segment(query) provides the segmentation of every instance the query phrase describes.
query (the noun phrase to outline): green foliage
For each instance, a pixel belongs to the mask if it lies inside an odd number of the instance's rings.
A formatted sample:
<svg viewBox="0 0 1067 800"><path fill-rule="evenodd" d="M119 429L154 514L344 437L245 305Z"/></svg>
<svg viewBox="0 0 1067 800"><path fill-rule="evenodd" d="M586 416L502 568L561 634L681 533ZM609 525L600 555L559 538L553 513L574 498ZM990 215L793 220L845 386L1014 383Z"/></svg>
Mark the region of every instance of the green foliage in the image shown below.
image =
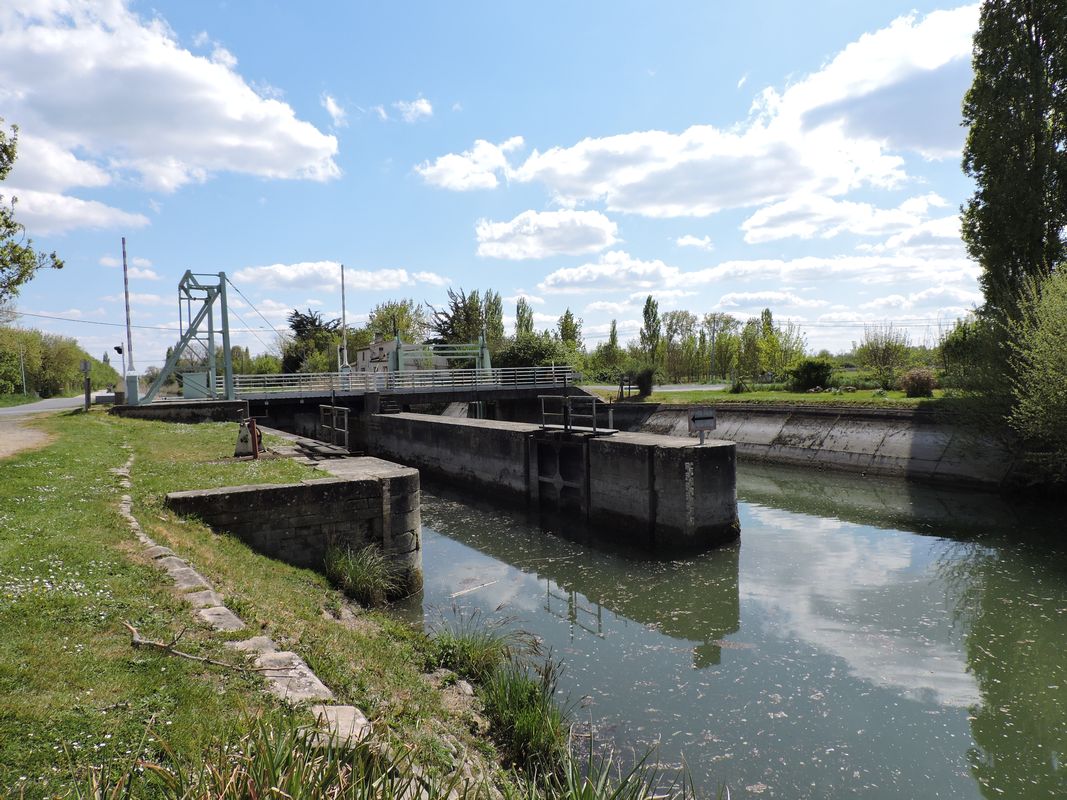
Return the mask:
<svg viewBox="0 0 1067 800"><path fill-rule="evenodd" d="M654 368L650 366L645 366L640 368L632 374L633 383L638 387L638 396L642 398L650 396L653 390L655 374Z"/></svg>
<svg viewBox="0 0 1067 800"><path fill-rule="evenodd" d="M359 549L347 548L331 548L325 555L325 573L345 593L362 604L369 607L380 606L400 595L404 589L400 574L394 565L378 546L371 544Z"/></svg>
<svg viewBox="0 0 1067 800"><path fill-rule="evenodd" d="M805 391L817 387L826 387L830 385L833 372L833 365L827 358L806 358L795 363L788 371L792 391Z"/></svg>
<svg viewBox="0 0 1067 800"><path fill-rule="evenodd" d="M491 621L486 620L477 609L469 613L454 607L452 616L434 628L431 634L437 661L440 665L454 671L464 677L480 682L488 680L493 673L508 663L527 653L536 651L535 640L526 634L509 627L512 620L508 618Z"/></svg>
<svg viewBox="0 0 1067 800"><path fill-rule="evenodd" d="M566 347L576 350L582 346L582 336L581 332L582 320L574 316L568 306L560 317L557 323L557 335L559 339Z"/></svg>
<svg viewBox="0 0 1067 800"><path fill-rule="evenodd" d="M909 338L906 331L895 329L892 324L865 326L863 342L856 348L856 354L861 363L872 370L883 389L889 390L895 387L897 373L907 364L909 354Z"/></svg>
<svg viewBox="0 0 1067 800"><path fill-rule="evenodd" d="M306 372L310 373L332 371L336 369L336 349L341 340L339 319L325 320L320 312L309 311L305 313L295 310L291 312L287 320L293 336L283 343L281 364L283 373Z"/></svg>
<svg viewBox="0 0 1067 800"><path fill-rule="evenodd" d="M568 352L561 342L547 333L522 334L509 341L498 351L493 360L494 366L505 367L524 367L562 365L572 363L574 354Z"/></svg>
<svg viewBox="0 0 1067 800"><path fill-rule="evenodd" d="M116 371L85 352L74 339L41 332L0 326L0 394L22 392L22 369L25 365L27 393L34 393L42 397L49 397L82 389L84 377L80 370L82 360L90 361L90 383L95 390L119 382L120 378Z"/></svg>
<svg viewBox="0 0 1067 800"><path fill-rule="evenodd" d="M534 323L533 310L526 297L520 296L517 301L516 306L516 313L515 334L516 338L525 335L532 335L534 332Z"/></svg>
<svg viewBox="0 0 1067 800"><path fill-rule="evenodd" d="M909 370L902 375L899 381L901 390L905 392L905 396L910 398L927 397L932 397L937 382L934 372L928 368L920 367Z"/></svg>
<svg viewBox="0 0 1067 800"><path fill-rule="evenodd" d="M1015 406L1010 415L1011 425L1030 442L1037 460L1046 463L1060 481L1067 477L1067 360L1067 271L1062 267L1042 282L1038 291L1031 292L1031 299L1023 303L1020 319L1013 325L1013 341L1011 363L1014 373L1012 384Z"/></svg>
<svg viewBox="0 0 1067 800"><path fill-rule="evenodd" d="M444 343L471 343L478 342L484 330L490 350L495 353L496 349L503 345L504 335L502 302L499 293L489 290L480 293L476 290L467 295L461 287L458 291L448 288L448 305L440 310L430 305L432 314L428 324L437 341Z"/></svg>
<svg viewBox="0 0 1067 800"><path fill-rule="evenodd" d="M559 663L549 660L532 666L511 662L493 672L481 688L480 697L495 736L509 761L529 772L536 773L556 770L567 756L569 732L566 713L556 702L555 697L560 669Z"/></svg>
<svg viewBox="0 0 1067 800"><path fill-rule="evenodd" d="M640 346L649 360L654 364L657 356L661 334L661 323L658 304L652 295L648 295L643 308L643 323L639 333Z"/></svg>
<svg viewBox="0 0 1067 800"><path fill-rule="evenodd" d="M12 197L9 205L4 202L4 197L0 193L0 304L16 296L21 286L32 278L37 270L48 267L58 269L63 268L63 263L54 252L50 254L38 253L34 250L32 240L26 239L24 227L14 219L14 211L17 199ZM0 182L6 179L12 168L17 157L18 127L13 125L10 136L4 129L4 119L0 116Z"/></svg>
<svg viewBox="0 0 1067 800"><path fill-rule="evenodd" d="M968 130L963 156L963 169L976 183L975 193L962 210L962 232L969 253L980 265L986 312L1001 323L1019 317L1027 281L1045 278L1067 255L1067 8L1067 0L991 0L983 3L973 48L973 83L964 100L963 118Z"/></svg>
<svg viewBox="0 0 1067 800"><path fill-rule="evenodd" d="M957 389L990 395L1007 392L1005 377L1008 368L1005 362L1004 329L987 316L981 315L958 321L945 335L939 345L944 376L943 384Z"/></svg>
<svg viewBox="0 0 1067 800"><path fill-rule="evenodd" d="M398 334L404 343L422 343L429 332L429 324L424 307L410 299L381 302L371 311L366 327L374 338L385 339L392 339Z"/></svg>

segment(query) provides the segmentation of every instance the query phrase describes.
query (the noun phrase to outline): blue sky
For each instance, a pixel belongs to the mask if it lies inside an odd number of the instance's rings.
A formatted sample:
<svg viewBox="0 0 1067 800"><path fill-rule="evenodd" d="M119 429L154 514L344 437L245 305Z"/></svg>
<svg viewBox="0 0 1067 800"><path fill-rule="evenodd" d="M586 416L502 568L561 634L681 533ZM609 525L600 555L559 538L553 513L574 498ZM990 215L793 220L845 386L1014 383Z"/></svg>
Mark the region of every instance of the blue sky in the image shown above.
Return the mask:
<svg viewBox="0 0 1067 800"><path fill-rule="evenodd" d="M340 314L339 263L346 264L349 318L359 321L379 301L403 297L440 305L449 286L500 290L510 318L517 295L528 295L544 328L568 306L583 319L588 345L601 341L613 317L625 338L636 335L643 298L652 292L664 308L727 312L743 319L765 307L802 325L812 348L846 349L868 322L895 321L920 342L980 301L977 273L959 241L958 209L972 188L960 171L960 101L970 81L970 45L978 7L895 2L627 3L336 3L8 0L0 10L0 117L21 127L20 161L2 188L37 244L67 260L63 272L42 272L18 297L19 324L76 336L94 354L122 340L122 318L120 236L128 237L137 367L160 363L177 325L176 284L185 269L226 274L278 330L293 307ZM237 297L235 341L259 352L274 344L274 332Z"/></svg>

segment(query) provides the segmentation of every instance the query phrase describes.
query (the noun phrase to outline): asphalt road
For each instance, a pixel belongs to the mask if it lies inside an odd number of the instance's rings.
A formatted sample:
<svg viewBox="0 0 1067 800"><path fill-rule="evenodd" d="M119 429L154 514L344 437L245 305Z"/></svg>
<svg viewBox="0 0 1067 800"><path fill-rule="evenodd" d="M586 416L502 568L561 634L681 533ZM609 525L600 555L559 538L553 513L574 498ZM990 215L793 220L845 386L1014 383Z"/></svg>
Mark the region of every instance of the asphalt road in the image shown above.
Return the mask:
<svg viewBox="0 0 1067 800"><path fill-rule="evenodd" d="M0 408L0 416L23 416L31 414L76 408L81 407L84 402L84 397L80 395L74 397L52 398L10 407Z"/></svg>

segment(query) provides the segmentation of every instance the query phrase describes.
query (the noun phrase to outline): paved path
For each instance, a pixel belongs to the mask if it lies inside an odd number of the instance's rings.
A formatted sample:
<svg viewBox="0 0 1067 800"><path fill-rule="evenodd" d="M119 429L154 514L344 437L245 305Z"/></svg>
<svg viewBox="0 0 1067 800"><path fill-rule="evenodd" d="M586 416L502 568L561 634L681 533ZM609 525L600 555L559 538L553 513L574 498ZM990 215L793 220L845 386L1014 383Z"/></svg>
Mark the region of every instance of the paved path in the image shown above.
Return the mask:
<svg viewBox="0 0 1067 800"><path fill-rule="evenodd" d="M84 395L79 395L74 397L52 398L16 406L0 408L0 417L9 416L25 416L31 414L76 408L81 407L84 402Z"/></svg>
<svg viewBox="0 0 1067 800"><path fill-rule="evenodd" d="M73 397L53 398L16 406L0 408L0 459L10 457L21 451L46 445L51 437L47 434L35 428L25 425L29 418L40 413L48 413L82 407L84 400L83 395Z"/></svg>

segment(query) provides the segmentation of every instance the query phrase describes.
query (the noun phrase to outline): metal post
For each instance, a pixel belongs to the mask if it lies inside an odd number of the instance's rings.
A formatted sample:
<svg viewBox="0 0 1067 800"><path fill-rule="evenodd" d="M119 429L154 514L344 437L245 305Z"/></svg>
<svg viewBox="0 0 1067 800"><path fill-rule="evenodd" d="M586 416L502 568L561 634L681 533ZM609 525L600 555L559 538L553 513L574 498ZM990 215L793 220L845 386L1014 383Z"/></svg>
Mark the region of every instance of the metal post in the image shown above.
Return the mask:
<svg viewBox="0 0 1067 800"><path fill-rule="evenodd" d="M24 395L28 394L27 389L24 356L24 346L20 341L20 363L22 386L22 392Z"/></svg>
<svg viewBox="0 0 1067 800"><path fill-rule="evenodd" d="M340 264L341 274L342 327L342 343L343 363L338 367L341 369L349 366L349 359L347 345L347 329L346 306L345 289L344 264Z"/></svg>
<svg viewBox="0 0 1067 800"><path fill-rule="evenodd" d="M207 374L207 389L211 398L217 399L216 383L217 385L216 374L215 334L214 329L214 306L210 303L208 315L208 333Z"/></svg>
<svg viewBox="0 0 1067 800"><path fill-rule="evenodd" d="M127 340L128 368L130 372L135 372L133 355L131 322L128 279L126 244L126 238L121 237L122 251L124 287Z"/></svg>
<svg viewBox="0 0 1067 800"><path fill-rule="evenodd" d="M236 400L234 385L233 368L228 319L228 310L226 292L226 272L219 272L220 285L221 320L224 355L224 374L225 396L227 400Z"/></svg>

